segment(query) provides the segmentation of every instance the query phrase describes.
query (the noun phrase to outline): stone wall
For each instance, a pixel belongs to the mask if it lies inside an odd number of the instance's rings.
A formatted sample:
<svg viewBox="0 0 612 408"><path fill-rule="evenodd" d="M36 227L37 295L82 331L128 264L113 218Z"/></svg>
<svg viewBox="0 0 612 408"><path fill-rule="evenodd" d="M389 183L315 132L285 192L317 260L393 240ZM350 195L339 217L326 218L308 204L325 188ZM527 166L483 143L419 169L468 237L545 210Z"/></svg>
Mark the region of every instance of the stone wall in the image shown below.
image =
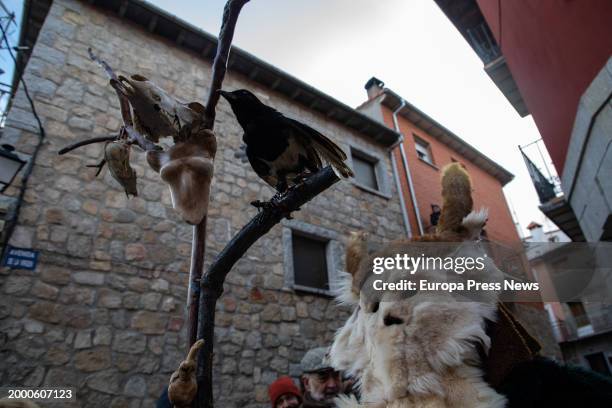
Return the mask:
<svg viewBox="0 0 612 408"><path fill-rule="evenodd" d="M566 199L570 204L587 242L612 241L612 182L610 176L612 169L612 106L610 102L612 95L612 58L611 56L584 92L577 107L574 125L568 147L562 178L562 186Z"/></svg>
<svg viewBox="0 0 612 408"><path fill-rule="evenodd" d="M79 139L116 133L121 122L116 99L102 70L87 58L89 46L120 73L144 75L184 100L199 100L206 95L211 73L209 62L76 0L55 0L24 74L47 133L32 175L12 244L42 251L36 271L2 269L0 273L0 384L39 386L76 386L78 402L59 406L116 407L150 407L185 352L185 314L191 234L191 227L181 222L172 209L168 191L144 162L142 153L135 152L133 164L139 176L139 197L128 199L106 169L95 179L95 170L84 167L101 161L102 145L92 145L62 157L56 154L60 148ZM291 225L277 226L249 250L229 276L218 308L215 352L216 398L223 407L267 407L267 385L280 374L298 375L301 355L310 347L329 344L335 330L348 315L326 297L296 293L285 285L283 230ZM383 158L389 189L389 197L368 193L347 182L339 183L302 208L295 216L300 225L322 226L338 235L339 254L349 230L365 229L378 239L391 239L403 235L399 201L386 150L352 131L230 72L224 85L228 90L245 87L255 91L265 102L316 127L348 150L349 143ZM256 212L248 202L270 197L274 192L256 177L248 165L234 158L242 133L225 101L219 103L216 128L219 145L209 214L207 259L211 259ZM35 122L21 87L15 97L2 142L14 144L25 158L37 143ZM16 197L18 181L5 194Z"/></svg>

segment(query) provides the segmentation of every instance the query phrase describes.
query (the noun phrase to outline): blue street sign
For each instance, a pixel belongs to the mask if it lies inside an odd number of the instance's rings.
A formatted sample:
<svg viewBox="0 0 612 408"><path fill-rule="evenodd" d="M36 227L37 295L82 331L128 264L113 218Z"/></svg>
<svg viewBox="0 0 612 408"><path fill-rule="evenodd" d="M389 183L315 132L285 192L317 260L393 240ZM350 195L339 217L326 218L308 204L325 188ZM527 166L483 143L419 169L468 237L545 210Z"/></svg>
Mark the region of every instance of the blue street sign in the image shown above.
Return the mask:
<svg viewBox="0 0 612 408"><path fill-rule="evenodd" d="M3 265L11 268L12 269L20 269L35 270L37 264L39 252L28 248L23 248L9 247L6 253L3 261Z"/></svg>

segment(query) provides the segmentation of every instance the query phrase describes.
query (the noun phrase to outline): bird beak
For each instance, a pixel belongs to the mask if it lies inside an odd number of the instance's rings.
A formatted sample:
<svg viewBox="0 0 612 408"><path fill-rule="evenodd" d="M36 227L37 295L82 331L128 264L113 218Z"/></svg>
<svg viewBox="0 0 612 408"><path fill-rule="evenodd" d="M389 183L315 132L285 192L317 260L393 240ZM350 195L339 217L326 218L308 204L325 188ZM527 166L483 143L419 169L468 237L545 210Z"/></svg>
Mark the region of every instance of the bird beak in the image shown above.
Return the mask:
<svg viewBox="0 0 612 408"><path fill-rule="evenodd" d="M230 101L234 99L234 97L232 93L227 91L219 90L219 94L225 98L226 100Z"/></svg>

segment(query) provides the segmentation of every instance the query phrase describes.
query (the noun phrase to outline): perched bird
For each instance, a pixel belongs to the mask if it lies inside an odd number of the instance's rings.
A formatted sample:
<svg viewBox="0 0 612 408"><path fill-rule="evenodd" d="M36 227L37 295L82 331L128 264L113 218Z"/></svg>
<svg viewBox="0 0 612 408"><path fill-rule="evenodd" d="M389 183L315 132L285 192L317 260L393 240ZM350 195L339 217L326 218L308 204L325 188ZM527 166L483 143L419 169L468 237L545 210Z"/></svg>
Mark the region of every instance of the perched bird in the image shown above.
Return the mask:
<svg viewBox="0 0 612 408"><path fill-rule="evenodd" d="M108 166L112 177L121 184L124 189L127 196L132 195L137 197L137 178L136 173L130 164L130 146L122 141L114 141L106 144L104 148L104 159Z"/></svg>
<svg viewBox="0 0 612 408"><path fill-rule="evenodd" d="M180 363L179 367L171 376L168 388L168 398L175 408L186 408L191 407L192 402L197 393L196 368L197 370L197 356L198 350L203 346L204 341L200 339L193 344L185 360Z"/></svg>
<svg viewBox="0 0 612 408"><path fill-rule="evenodd" d="M296 120L286 117L281 113L261 102L254 94L247 90L242 89L230 92L220 91L221 95L229 102L238 122L244 130L243 140L246 145L246 156L253 169L259 177L282 194L292 185L296 184L307 172L314 173L321 169L324 161L329 163L342 176L347 178L353 176L353 172L345 162L347 156L336 144L316 130Z"/></svg>

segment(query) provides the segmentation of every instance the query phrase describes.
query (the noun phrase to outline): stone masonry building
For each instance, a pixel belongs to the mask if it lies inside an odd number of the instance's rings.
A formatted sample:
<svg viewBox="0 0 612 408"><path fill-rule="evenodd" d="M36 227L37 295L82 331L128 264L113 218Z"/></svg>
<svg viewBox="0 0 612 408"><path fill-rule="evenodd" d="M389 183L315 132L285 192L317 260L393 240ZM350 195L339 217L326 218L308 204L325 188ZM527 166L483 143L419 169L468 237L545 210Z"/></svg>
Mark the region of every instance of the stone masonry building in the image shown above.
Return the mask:
<svg viewBox="0 0 612 408"><path fill-rule="evenodd" d="M171 206L169 191L145 162L143 153L133 152L133 164L138 174L139 197L129 199L105 169L99 177L85 166L101 161L102 144L91 145L60 157L56 152L74 141L116 133L120 125L119 103L102 69L88 58L88 46L120 74L142 74L185 101L203 100L210 82L215 38L141 1L28 0L21 42L33 47L23 74L47 134L30 178L11 245L41 251L35 271L2 269L0 275L0 385L71 386L77 389L77 402L56 405L64 407L151 407L184 354L186 330L185 312L192 227L180 221ZM399 139L394 131L238 49L234 51L224 87L228 89L249 88L266 103L322 131L347 151L362 151L378 161L376 175L380 191L366 191L350 181L340 182L303 207L293 221L284 221L252 247L228 277L218 308L215 353L215 398L222 407L268 407L267 386L280 374L299 375L299 361L308 348L330 344L334 332L348 316L329 296L329 288L344 266L343 244L350 230L365 230L381 241L403 236L402 216L388 149ZM240 146L242 131L225 101L219 102L216 129L218 145L208 224L207 257L208 262L257 211L248 202L273 196L273 191L257 178L249 165L234 157ZM38 130L22 88L18 87L1 141L14 145L25 160L38 143ZM294 257L304 257L303 250L324 260L323 288L310 289L308 279L294 271ZM18 194L19 176L3 197L12 203Z"/></svg>

